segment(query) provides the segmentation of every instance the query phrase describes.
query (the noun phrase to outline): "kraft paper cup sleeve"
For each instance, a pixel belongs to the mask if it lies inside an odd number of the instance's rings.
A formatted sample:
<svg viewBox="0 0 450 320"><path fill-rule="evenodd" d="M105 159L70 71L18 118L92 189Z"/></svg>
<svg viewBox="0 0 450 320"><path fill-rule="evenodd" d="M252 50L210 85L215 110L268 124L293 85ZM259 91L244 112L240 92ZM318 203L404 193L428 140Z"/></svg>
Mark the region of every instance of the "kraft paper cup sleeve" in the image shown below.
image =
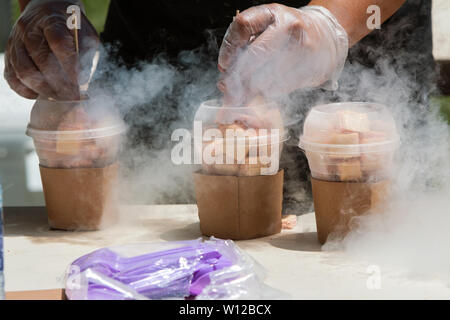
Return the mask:
<svg viewBox="0 0 450 320"><path fill-rule="evenodd" d="M194 179L200 225L201 231L203 235L213 235L216 237L226 239L235 239L239 238L239 214L238 195L239 191L237 178L233 176L221 176L207 175L200 173L194 173Z"/></svg>
<svg viewBox="0 0 450 320"><path fill-rule="evenodd" d="M67 169L47 168L40 165L40 170L49 223L52 228L66 230L97 230L112 224L116 221L118 212L117 193L117 188L118 164L115 163L111 165L103 168L83 168Z"/></svg>
<svg viewBox="0 0 450 320"><path fill-rule="evenodd" d="M349 230L353 218L364 214L370 211L378 212L387 200L390 190L390 184L389 180L385 180L371 183L343 182L339 182L327 181L311 178L318 239L321 244L325 243L330 235L336 238L341 238L345 236Z"/></svg>
<svg viewBox="0 0 450 320"><path fill-rule="evenodd" d="M239 202L240 224L240 233L243 238L249 237L253 238L267 236L281 232L281 220L283 193L283 185L284 171L282 170L275 175L269 176L243 177L239 177Z"/></svg>
<svg viewBox="0 0 450 320"><path fill-rule="evenodd" d="M194 174L194 180L201 231L203 235L226 239L241 240L257 238L275 234L281 232L281 218L284 170L280 170L276 175L245 177L207 175L198 172Z"/></svg>

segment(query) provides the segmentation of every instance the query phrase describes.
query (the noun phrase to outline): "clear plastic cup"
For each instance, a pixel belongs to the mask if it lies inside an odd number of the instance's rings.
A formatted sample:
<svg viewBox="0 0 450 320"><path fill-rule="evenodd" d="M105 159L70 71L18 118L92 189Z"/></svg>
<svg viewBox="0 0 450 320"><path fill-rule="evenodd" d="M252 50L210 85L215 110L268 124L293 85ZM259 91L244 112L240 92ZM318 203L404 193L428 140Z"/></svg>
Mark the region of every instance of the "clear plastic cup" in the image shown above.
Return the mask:
<svg viewBox="0 0 450 320"><path fill-rule="evenodd" d="M299 147L306 153L313 178L329 181L365 181L387 177L391 168L393 155L399 144L399 139L397 134L394 120L386 107L380 104L363 102L343 102L316 106L312 108L305 121L303 131L300 140Z"/></svg>
<svg viewBox="0 0 450 320"><path fill-rule="evenodd" d="M102 101L84 100L80 101L53 101L38 99L33 107L26 134L32 137L39 160L40 170L47 210L49 223L52 228L68 230L97 230L115 221L118 207L117 200L118 170L117 158L121 142L121 138L126 129L125 125L118 115L113 106Z"/></svg>
<svg viewBox="0 0 450 320"><path fill-rule="evenodd" d="M345 102L317 106L312 108L305 121L299 145L306 154L311 171L313 196L318 238L320 243L325 243L331 234L335 239L342 238L348 232L352 218L383 207L389 195L392 161L393 155L399 144L394 120L386 107L377 103L355 102Z"/></svg>
<svg viewBox="0 0 450 320"><path fill-rule="evenodd" d="M281 232L281 216L283 193L283 171L279 169L280 157L284 143L287 139L281 113L275 104L266 103L260 99L257 103L253 102L246 106L223 106L219 100L213 100L202 103L195 116L194 125L195 162L203 164L201 172L194 173L194 180L201 233L206 236L238 240L251 239L275 234Z"/></svg>
<svg viewBox="0 0 450 320"><path fill-rule="evenodd" d="M30 122L25 133L33 139L41 166L52 168L99 168L115 163L119 148L122 134L126 129L125 125L112 108L102 109L97 106L92 106L91 100L62 102L60 101L37 100L31 113Z"/></svg>
<svg viewBox="0 0 450 320"><path fill-rule="evenodd" d="M201 159L203 173L213 175L245 176L272 175L279 171L279 162L283 144L288 138L284 128L281 112L274 103L248 106L222 106L220 100L211 100L202 103L196 113L194 123L194 135L196 159Z"/></svg>

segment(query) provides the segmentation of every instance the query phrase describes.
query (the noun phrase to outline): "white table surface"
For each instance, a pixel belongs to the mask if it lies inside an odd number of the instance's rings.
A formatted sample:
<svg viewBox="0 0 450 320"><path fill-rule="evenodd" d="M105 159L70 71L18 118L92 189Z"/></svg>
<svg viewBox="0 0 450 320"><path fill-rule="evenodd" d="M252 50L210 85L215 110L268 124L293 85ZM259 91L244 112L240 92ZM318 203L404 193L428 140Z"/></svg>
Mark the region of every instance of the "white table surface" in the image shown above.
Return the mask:
<svg viewBox="0 0 450 320"><path fill-rule="evenodd" d="M122 222L118 225L103 231L91 232L75 232L53 231L48 229L44 207L5 208L5 278L7 291L37 290L63 288L64 271L73 260L96 249L106 246L142 242L187 240L201 237L196 205L162 205L160 206L132 206L122 207ZM367 282L370 276L367 270L370 263L351 260L340 252L322 252L316 236L314 214L311 213L300 217L297 227L292 230L285 230L280 234L255 240L239 241L238 245L264 266L268 275L265 283L284 292L294 299L394 299L398 298L415 299L450 299L450 289L437 279L425 281L409 278L398 270L382 270L380 281L381 289L368 289Z"/></svg>

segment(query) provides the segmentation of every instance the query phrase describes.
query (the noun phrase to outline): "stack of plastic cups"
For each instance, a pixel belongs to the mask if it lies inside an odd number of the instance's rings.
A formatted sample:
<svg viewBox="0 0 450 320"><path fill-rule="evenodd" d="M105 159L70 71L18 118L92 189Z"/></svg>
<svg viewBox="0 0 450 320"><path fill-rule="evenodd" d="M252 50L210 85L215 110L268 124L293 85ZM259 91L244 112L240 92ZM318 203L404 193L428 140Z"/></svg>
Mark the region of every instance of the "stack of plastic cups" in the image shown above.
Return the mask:
<svg viewBox="0 0 450 320"><path fill-rule="evenodd" d="M38 100L32 110L30 122L27 129L27 135L33 138L34 143L40 164L40 170L50 227L57 229L70 230L95 230L100 229L115 222L118 211L117 193L118 179L118 167L117 158L122 134L127 128L110 106L106 108L98 105L92 105L92 101L60 101Z"/></svg>
<svg viewBox="0 0 450 320"><path fill-rule="evenodd" d="M311 171L313 192L318 238L321 243L325 243L330 234L335 238L341 238L348 232L352 218L372 211L379 211L386 202L389 192L393 155L399 144L394 120L386 107L380 104L359 102L346 102L316 106L309 113L304 124L303 133L300 138L300 147L306 154Z"/></svg>
<svg viewBox="0 0 450 320"><path fill-rule="evenodd" d="M202 169L194 175L194 178L201 230L204 235L236 240L256 238L281 232L281 210L282 202L283 170L279 170L280 157L285 137L281 114L276 106L269 104L247 107L223 107L217 99L203 103L195 114L194 133L196 159L201 159Z"/></svg>

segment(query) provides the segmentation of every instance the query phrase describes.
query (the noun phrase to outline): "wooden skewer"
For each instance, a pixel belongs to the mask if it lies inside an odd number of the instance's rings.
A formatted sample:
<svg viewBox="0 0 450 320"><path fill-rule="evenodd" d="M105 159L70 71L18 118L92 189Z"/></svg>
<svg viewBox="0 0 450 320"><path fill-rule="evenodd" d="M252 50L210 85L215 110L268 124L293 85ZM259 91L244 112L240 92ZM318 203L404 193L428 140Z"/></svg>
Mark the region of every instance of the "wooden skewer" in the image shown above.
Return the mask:
<svg viewBox="0 0 450 320"><path fill-rule="evenodd" d="M75 45L77 56L79 56L79 47L78 30L78 22L76 12L77 11L73 10L72 13L74 16L75 20L75 24L74 35ZM79 98L82 99L83 94L80 92L84 92L84 91L81 85L79 87L80 94Z"/></svg>
<svg viewBox="0 0 450 320"><path fill-rule="evenodd" d="M78 24L77 17L75 13L75 10L73 10L72 13L74 14L75 22L74 36L75 40L75 44L77 55L79 55L79 48L78 31Z"/></svg>
<svg viewBox="0 0 450 320"><path fill-rule="evenodd" d="M233 22L238 14L239 16L240 11L241 10L236 10L236 14L233 18Z"/></svg>
<svg viewBox="0 0 450 320"><path fill-rule="evenodd" d="M78 40L78 21L75 14L75 10L72 10L72 14L75 15L75 28L74 32L75 44L75 49L77 52L77 56L80 56L80 48ZM80 84L79 89L80 93L80 97L78 98L82 99L83 96L87 96L87 94L82 94L82 92L84 92L83 88Z"/></svg>

